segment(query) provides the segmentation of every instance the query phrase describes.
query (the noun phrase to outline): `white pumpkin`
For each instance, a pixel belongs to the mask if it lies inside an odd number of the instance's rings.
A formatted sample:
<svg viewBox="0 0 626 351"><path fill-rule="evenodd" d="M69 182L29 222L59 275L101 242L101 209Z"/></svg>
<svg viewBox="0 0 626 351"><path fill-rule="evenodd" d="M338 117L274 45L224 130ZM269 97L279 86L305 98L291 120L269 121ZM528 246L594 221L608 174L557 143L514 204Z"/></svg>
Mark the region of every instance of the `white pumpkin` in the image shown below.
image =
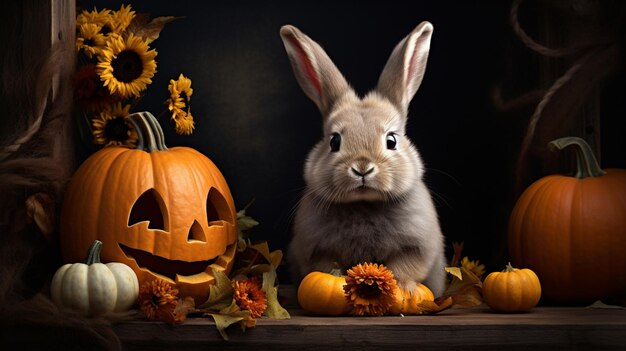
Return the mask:
<svg viewBox="0 0 626 351"><path fill-rule="evenodd" d="M96 240L91 246L85 263L66 264L59 268L52 279L51 288L52 300L59 306L66 307L86 315L96 315L111 312L121 312L130 309L138 297L139 285L137 277L133 270L127 265L115 262L104 264L100 262L100 253L102 242Z"/></svg>

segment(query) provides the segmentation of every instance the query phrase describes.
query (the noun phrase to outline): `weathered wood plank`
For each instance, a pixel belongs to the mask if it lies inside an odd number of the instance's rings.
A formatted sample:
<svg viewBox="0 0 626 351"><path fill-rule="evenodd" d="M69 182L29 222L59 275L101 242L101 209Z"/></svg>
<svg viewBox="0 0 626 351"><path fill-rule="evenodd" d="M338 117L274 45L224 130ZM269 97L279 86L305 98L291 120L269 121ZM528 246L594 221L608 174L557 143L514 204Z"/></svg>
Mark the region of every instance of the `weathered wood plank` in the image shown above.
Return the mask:
<svg viewBox="0 0 626 351"><path fill-rule="evenodd" d="M626 343L626 311L576 308L536 308L532 313L512 314L498 314L490 312L487 308L465 309L453 309L434 316L376 317L318 317L310 316L298 310L292 311L292 320L260 319L256 327L243 333L238 327L228 328L230 341L224 342L209 319L190 319L184 325L172 327L164 324L141 321L128 322L116 326L115 331L122 341L125 349L136 350L157 347L162 350L207 348L213 346L222 349L270 349L274 350L291 349L343 349L375 350L417 348L431 350L458 348L469 349L515 350L532 348L539 349L573 348L590 349L622 349Z"/></svg>

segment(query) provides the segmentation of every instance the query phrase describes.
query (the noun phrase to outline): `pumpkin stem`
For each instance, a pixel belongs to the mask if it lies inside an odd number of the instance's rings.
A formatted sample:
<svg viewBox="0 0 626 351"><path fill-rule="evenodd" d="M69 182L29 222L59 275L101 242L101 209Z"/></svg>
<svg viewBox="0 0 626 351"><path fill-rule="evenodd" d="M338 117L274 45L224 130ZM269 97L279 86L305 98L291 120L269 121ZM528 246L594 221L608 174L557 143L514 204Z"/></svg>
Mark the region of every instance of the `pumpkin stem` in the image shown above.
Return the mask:
<svg viewBox="0 0 626 351"><path fill-rule="evenodd" d="M327 272L332 275L337 277L341 277L345 275L340 265L336 260L334 263L333 261L333 270L332 268L330 272Z"/></svg>
<svg viewBox="0 0 626 351"><path fill-rule="evenodd" d="M512 272L516 269L510 264L512 263L508 262L504 270L502 271L505 272Z"/></svg>
<svg viewBox="0 0 626 351"><path fill-rule="evenodd" d="M163 131L160 125L154 116L149 112L145 111L131 114L127 118L133 125L138 135L138 140L136 149L151 152L169 150L165 144Z"/></svg>
<svg viewBox="0 0 626 351"><path fill-rule="evenodd" d="M589 177L596 177L604 175L606 173L600 167L590 147L584 139L577 137L565 137L549 142L549 148L561 150L566 147L571 145L575 145L577 165L577 171L575 175L576 178L581 179Z"/></svg>
<svg viewBox="0 0 626 351"><path fill-rule="evenodd" d="M94 240L94 241L91 245L88 251L87 257L85 261L85 264L90 265L94 263L101 263L100 258L100 256L101 248L103 244L102 242L98 240Z"/></svg>

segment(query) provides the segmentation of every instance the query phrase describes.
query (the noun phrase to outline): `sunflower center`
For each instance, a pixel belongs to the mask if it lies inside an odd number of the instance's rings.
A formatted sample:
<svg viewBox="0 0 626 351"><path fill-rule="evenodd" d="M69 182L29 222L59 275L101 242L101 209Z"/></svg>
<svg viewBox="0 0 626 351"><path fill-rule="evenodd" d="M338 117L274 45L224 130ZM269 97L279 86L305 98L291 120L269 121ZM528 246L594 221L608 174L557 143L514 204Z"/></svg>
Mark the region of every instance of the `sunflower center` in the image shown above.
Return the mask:
<svg viewBox="0 0 626 351"><path fill-rule="evenodd" d="M102 27L100 32L105 36L113 31L112 30L110 27L111 25L109 24L107 24Z"/></svg>
<svg viewBox="0 0 626 351"><path fill-rule="evenodd" d="M123 116L118 116L108 121L105 126L104 131L105 137L109 140L122 142L128 140L129 136L130 129Z"/></svg>
<svg viewBox="0 0 626 351"><path fill-rule="evenodd" d="M92 47L95 46L95 43L93 39L91 38L87 39L84 39L83 44L84 46L88 46Z"/></svg>
<svg viewBox="0 0 626 351"><path fill-rule="evenodd" d="M357 289L357 294L362 297L367 299L372 298L376 298L381 295L381 291L379 288L377 284L367 285L369 284L360 284Z"/></svg>
<svg viewBox="0 0 626 351"><path fill-rule="evenodd" d="M113 76L119 81L125 83L131 82L140 77L143 70L143 64L141 58L137 52L129 50L125 50L120 52L114 60L112 60L111 65L113 69Z"/></svg>

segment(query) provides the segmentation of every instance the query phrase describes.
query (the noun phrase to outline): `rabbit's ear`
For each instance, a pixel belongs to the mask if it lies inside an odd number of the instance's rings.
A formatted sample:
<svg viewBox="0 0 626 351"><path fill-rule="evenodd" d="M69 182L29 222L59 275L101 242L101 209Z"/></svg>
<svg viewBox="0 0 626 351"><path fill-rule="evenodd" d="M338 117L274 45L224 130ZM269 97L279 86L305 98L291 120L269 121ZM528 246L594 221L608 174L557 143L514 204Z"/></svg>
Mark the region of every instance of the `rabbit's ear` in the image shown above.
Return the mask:
<svg viewBox="0 0 626 351"><path fill-rule="evenodd" d="M377 88L378 92L392 101L405 115L408 111L409 104L419 87L424 76L433 28L432 24L426 21L421 23L406 37L395 47L380 76Z"/></svg>
<svg viewBox="0 0 626 351"><path fill-rule="evenodd" d="M307 96L314 101L324 116L326 116L336 99L350 89L348 84L345 79L320 45L315 42L295 27L290 25L286 25L281 28L280 33L282 39L291 63L294 73L299 84Z"/></svg>

